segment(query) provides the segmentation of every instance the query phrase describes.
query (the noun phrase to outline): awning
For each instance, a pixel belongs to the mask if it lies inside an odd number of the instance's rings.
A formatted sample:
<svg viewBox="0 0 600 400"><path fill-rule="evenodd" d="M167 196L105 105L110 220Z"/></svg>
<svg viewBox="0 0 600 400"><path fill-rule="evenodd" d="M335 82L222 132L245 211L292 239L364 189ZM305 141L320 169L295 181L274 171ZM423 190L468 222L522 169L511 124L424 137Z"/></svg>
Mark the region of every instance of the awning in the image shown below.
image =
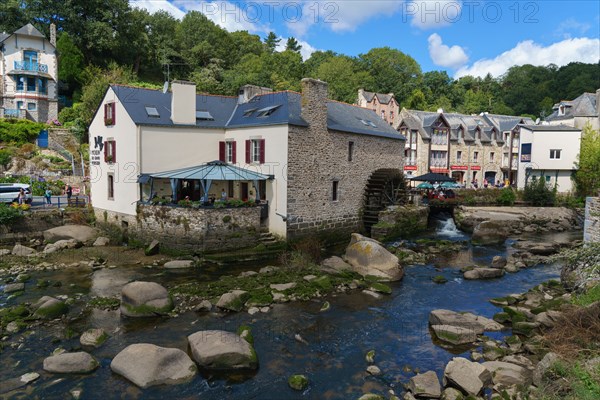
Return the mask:
<svg viewBox="0 0 600 400"><path fill-rule="evenodd" d="M137 182L141 184L145 184L149 182L151 178L150 176L146 174L141 174L143 175L138 176L138 178Z"/></svg>
<svg viewBox="0 0 600 400"><path fill-rule="evenodd" d="M154 178L196 180L229 181L261 181L273 179L273 175L267 175L246 169L241 168L221 161L214 161L202 165L163 172L143 174L140 178L146 176Z"/></svg>
<svg viewBox="0 0 600 400"><path fill-rule="evenodd" d="M411 179L415 181L434 182L453 182L456 180L446 175L434 173L428 173L423 175L421 175L413 178Z"/></svg>

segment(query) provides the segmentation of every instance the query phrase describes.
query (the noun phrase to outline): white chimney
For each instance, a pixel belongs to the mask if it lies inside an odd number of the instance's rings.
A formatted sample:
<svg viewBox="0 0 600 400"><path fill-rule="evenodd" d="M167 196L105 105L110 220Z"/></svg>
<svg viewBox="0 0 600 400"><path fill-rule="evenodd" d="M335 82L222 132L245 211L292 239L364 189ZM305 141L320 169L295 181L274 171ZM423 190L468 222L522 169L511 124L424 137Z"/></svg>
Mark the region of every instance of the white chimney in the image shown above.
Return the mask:
<svg viewBox="0 0 600 400"><path fill-rule="evenodd" d="M172 95L171 108L171 119L174 124L185 125L196 125L196 85L193 83L185 81L173 81L171 84Z"/></svg>
<svg viewBox="0 0 600 400"><path fill-rule="evenodd" d="M56 46L56 25L53 23L51 23L50 26L50 42L55 48Z"/></svg>

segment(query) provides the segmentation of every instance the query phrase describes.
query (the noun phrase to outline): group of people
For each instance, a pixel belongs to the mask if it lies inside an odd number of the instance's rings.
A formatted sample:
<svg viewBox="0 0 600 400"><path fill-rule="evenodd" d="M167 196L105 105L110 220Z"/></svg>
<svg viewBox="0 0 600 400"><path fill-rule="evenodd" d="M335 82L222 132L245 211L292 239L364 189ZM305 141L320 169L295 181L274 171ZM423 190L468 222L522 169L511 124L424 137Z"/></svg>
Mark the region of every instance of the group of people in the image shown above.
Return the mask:
<svg viewBox="0 0 600 400"><path fill-rule="evenodd" d="M503 181L499 180L492 184L486 179L484 179L482 186L484 188L492 187L495 188L502 188L510 186L510 183L508 179L507 179ZM471 182L471 188L478 189L479 187L479 183L477 179L473 179ZM463 182L463 187L466 187L466 181Z"/></svg>
<svg viewBox="0 0 600 400"><path fill-rule="evenodd" d="M437 188L439 189L430 190L428 189L423 195L423 199L425 204L430 200L434 199L441 200L451 199L456 197L456 195L452 189L446 188Z"/></svg>
<svg viewBox="0 0 600 400"><path fill-rule="evenodd" d="M45 207L48 207L52 205L52 190L48 187L47 187L44 193L45 205ZM71 185L65 185L65 187L63 191L63 194L67 196L67 205L70 200L72 196L73 192Z"/></svg>

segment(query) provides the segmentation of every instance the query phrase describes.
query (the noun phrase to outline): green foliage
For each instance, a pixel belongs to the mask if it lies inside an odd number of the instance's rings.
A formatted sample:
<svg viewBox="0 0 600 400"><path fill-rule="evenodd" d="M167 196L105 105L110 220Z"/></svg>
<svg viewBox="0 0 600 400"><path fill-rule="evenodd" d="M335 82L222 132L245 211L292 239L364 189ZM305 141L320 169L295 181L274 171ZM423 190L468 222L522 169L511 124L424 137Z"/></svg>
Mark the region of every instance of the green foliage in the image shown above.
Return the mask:
<svg viewBox="0 0 600 400"><path fill-rule="evenodd" d="M586 291L586 292L576 296L573 298L572 302L577 305L582 306L587 306L593 303L600 301L600 284L598 284L593 287Z"/></svg>
<svg viewBox="0 0 600 400"><path fill-rule="evenodd" d="M528 202L536 206L550 206L554 205L556 197L556 188L552 188L545 180L543 177L536 178L532 176L525 186L523 193L523 200Z"/></svg>
<svg viewBox="0 0 600 400"><path fill-rule="evenodd" d="M515 192L509 187L507 187L500 190L500 194L496 200L499 205L506 206L512 206L514 203L517 197Z"/></svg>
<svg viewBox="0 0 600 400"><path fill-rule="evenodd" d="M267 36L264 41L265 46L269 52L273 53L281 40L275 33L271 31Z"/></svg>
<svg viewBox="0 0 600 400"><path fill-rule="evenodd" d="M0 142L10 143L20 145L35 140L39 134L46 126L45 124L33 122L25 119L0 119Z"/></svg>
<svg viewBox="0 0 600 400"><path fill-rule="evenodd" d="M59 71L59 79L69 84L71 91L75 88L84 67L84 57L82 52L75 44L67 32L62 32L57 42L57 48L60 66Z"/></svg>
<svg viewBox="0 0 600 400"><path fill-rule="evenodd" d="M10 150L6 149L1 149L0 152L0 164L4 169L8 169L9 165L12 160L12 153Z"/></svg>
<svg viewBox="0 0 600 400"><path fill-rule="evenodd" d="M22 217L21 212L17 209L6 204L0 202L0 225L7 225L14 222Z"/></svg>
<svg viewBox="0 0 600 400"><path fill-rule="evenodd" d="M289 37L286 43L286 47L285 50L288 51L297 52L299 53L302 48L302 47L294 37Z"/></svg>
<svg viewBox="0 0 600 400"><path fill-rule="evenodd" d="M597 195L600 190L600 132L593 130L589 122L584 128L582 132L580 151L576 165L577 170L574 177L577 195L583 197Z"/></svg>
<svg viewBox="0 0 600 400"><path fill-rule="evenodd" d="M17 183L28 184L31 186L32 194L35 196L43 196L47 188L51 189L54 195L58 195L62 193L63 188L65 187L65 183L61 180L40 182L36 180L32 180L26 176L19 177L0 177L0 183Z"/></svg>

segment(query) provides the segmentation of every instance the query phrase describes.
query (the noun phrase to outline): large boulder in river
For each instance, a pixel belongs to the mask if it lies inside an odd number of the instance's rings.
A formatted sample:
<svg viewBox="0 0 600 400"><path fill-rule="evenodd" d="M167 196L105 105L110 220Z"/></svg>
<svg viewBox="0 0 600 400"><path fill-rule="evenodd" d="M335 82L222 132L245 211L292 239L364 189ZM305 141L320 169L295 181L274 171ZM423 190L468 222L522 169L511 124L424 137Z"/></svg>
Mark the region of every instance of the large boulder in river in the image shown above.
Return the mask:
<svg viewBox="0 0 600 400"><path fill-rule="evenodd" d="M223 294L219 299L216 305L218 307L225 310L237 312L241 311L243 308L245 303L251 296L247 291L239 290L235 290Z"/></svg>
<svg viewBox="0 0 600 400"><path fill-rule="evenodd" d="M89 244L93 243L99 234L96 229L85 225L66 225L50 229L43 232L44 238L46 242L53 243L60 240L66 240L73 239L82 243Z"/></svg>
<svg viewBox="0 0 600 400"><path fill-rule="evenodd" d="M160 347L152 344L140 343L130 345L120 352L112 361L110 365L112 371L126 378L141 388L145 388L156 385L167 384L177 384L190 381L197 373L197 367L187 354L183 351L178 349Z"/></svg>
<svg viewBox="0 0 600 400"><path fill-rule="evenodd" d="M475 342L477 339L477 334L473 330L456 326L446 325L432 325L431 328L438 339L444 342L450 343L454 345L459 345L471 343Z"/></svg>
<svg viewBox="0 0 600 400"><path fill-rule="evenodd" d="M372 276L385 281L396 281L401 280L404 274L404 270L396 256L385 249L379 242L353 232L351 241L345 252L344 260L351 265L353 270L363 276Z"/></svg>
<svg viewBox="0 0 600 400"><path fill-rule="evenodd" d="M71 249L76 248L81 246L81 242L74 239L62 239L64 240L59 240L53 243L50 243L45 246L43 253L48 254L58 251L66 249Z"/></svg>
<svg viewBox="0 0 600 400"><path fill-rule="evenodd" d="M61 373L84 374L90 373L99 366L98 362L88 353L84 352L77 352L73 353L63 353L45 358L43 362L43 370L53 373Z"/></svg>
<svg viewBox="0 0 600 400"><path fill-rule="evenodd" d="M48 296L43 296L32 306L35 310L34 316L40 318L49 319L53 319L58 317L68 312L68 306L64 302L52 297Z"/></svg>
<svg viewBox="0 0 600 400"><path fill-rule="evenodd" d="M491 372L492 376L493 385L499 385L503 387L508 387L514 385L521 385L527 388L532 382L532 372L521 366L512 363L500 361L488 361L483 363L483 366Z"/></svg>
<svg viewBox="0 0 600 400"><path fill-rule="evenodd" d="M147 317L163 315L167 313L173 309L173 302L166 289L157 283L151 282L136 281L128 284L123 287L121 293L121 304L120 309L122 315L130 317Z"/></svg>
<svg viewBox="0 0 600 400"><path fill-rule="evenodd" d="M429 319L429 325L447 325L470 329L476 334L482 334L486 331L499 331L503 329L503 325L493 320L467 312L461 313L444 309L437 309L430 312Z"/></svg>
<svg viewBox="0 0 600 400"><path fill-rule="evenodd" d="M491 279L500 277L504 275L504 270L496 268L475 268L464 273L464 279L471 280L487 279Z"/></svg>
<svg viewBox="0 0 600 400"><path fill-rule="evenodd" d="M510 232L505 222L501 221L489 220L491 221L484 221L475 226L471 239L474 244L482 245L499 244L504 243Z"/></svg>
<svg viewBox="0 0 600 400"><path fill-rule="evenodd" d="M22 256L28 256L37 253L35 249L25 246L22 245L18 243L13 247L12 252L13 255Z"/></svg>
<svg viewBox="0 0 600 400"><path fill-rule="evenodd" d="M220 370L253 369L258 368L258 359L255 351L252 345L247 341L236 334L231 332L216 330L209 330L205 331L199 331L187 337L193 358L202 368Z"/></svg>
<svg viewBox="0 0 600 400"><path fill-rule="evenodd" d="M464 358L459 357L455 357L445 366L443 381L444 386L452 386L457 388L469 395L476 396L482 391L483 387L491 383L491 373L481 364L476 362L472 362Z"/></svg>

